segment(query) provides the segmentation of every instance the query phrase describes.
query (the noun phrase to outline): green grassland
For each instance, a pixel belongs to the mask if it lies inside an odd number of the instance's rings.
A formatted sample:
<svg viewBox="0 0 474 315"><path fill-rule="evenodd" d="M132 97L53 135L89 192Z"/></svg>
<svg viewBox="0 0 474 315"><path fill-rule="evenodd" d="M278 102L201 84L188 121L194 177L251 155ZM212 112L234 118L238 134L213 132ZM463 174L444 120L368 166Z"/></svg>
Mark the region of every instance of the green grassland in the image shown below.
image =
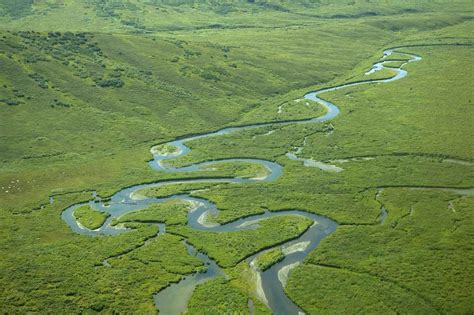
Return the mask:
<svg viewBox="0 0 474 315"><path fill-rule="evenodd" d="M256 258L255 265L259 270L264 271L270 267L274 264L280 261L285 257L281 248L276 248L267 251L263 253Z"/></svg>
<svg viewBox="0 0 474 315"><path fill-rule="evenodd" d="M151 295L172 282L180 280L182 274L201 269L201 262L193 256L189 256L180 237L169 235L163 238L157 238L143 248L145 240L155 238L157 230L156 226L138 225L133 232L121 234L116 237L101 237L93 238L78 236L59 220L59 214L67 205L89 199L91 194L78 193L59 196L54 204L46 206L43 210L26 215L19 214L7 216L2 213L2 224L6 224L2 231L2 237L8 238L9 254L2 257L2 279L7 281L2 282L2 311L8 312L21 309L27 312L35 312L55 309L67 312L78 312L82 309L99 311L103 309L119 309L125 312L149 313L154 311L154 306L150 299ZM143 255L149 245L156 246L159 252L153 250L152 257L160 257L160 261L152 261L145 263L128 255L119 256L129 252L135 255ZM110 268L102 265L104 258L109 260ZM35 236L36 241L27 241L25 237ZM131 274L129 270L135 270L138 274ZM13 250L14 246L22 250Z"/></svg>
<svg viewBox="0 0 474 315"><path fill-rule="evenodd" d="M0 56L5 73L13 74L1 78L1 86L5 93L2 109L2 126L9 134L2 133L2 143L6 144L2 154L3 168L1 180L2 186L12 180L20 180L19 189L2 195L2 204L17 211L26 211L45 201L50 191L63 192L95 188L103 197L129 184L159 179L160 175L148 169L143 162L150 158L149 146L186 134L216 129L227 125L277 119L277 105L290 99L277 95L318 82L323 83L350 69L358 62L368 56L372 43L354 42L353 50L362 43L365 50L346 55L345 38L352 36L352 31L340 37L338 46L328 47L329 51L316 59L301 48L281 56L274 54L272 39L309 38L315 35L308 30L294 29L289 32L276 29L271 35L262 32L258 47L233 48L228 52L225 44L216 48L214 43L196 41L186 44L180 40L122 35L98 34L94 35L62 34L58 45L56 36L34 33L5 33L2 46L5 53ZM316 72L301 64L301 57L321 70ZM170 60L174 55L182 55L182 61L174 62ZM207 77L207 70L219 76L219 80ZM287 65L278 70L273 68L274 63L282 65L284 60ZM236 69L228 65L236 61L241 63ZM320 44L313 43L308 49L316 50ZM245 37L249 40L253 33L244 31ZM67 129L75 130L73 134L64 134ZM36 55L33 62L29 63L25 60ZM73 45L77 52L65 48ZM156 52L156 57L149 56L151 51ZM57 47L50 53L50 47ZM12 102L19 105L6 105Z"/></svg>
<svg viewBox="0 0 474 315"><path fill-rule="evenodd" d="M86 205L87 206L82 206L74 210L74 215L77 221L83 226L87 228L92 230L97 229L101 227L105 221L110 215L106 213L93 210L90 206Z"/></svg>
<svg viewBox="0 0 474 315"><path fill-rule="evenodd" d="M445 1L419 1L412 3L401 0L393 1L389 5L384 1L372 2L361 0L307 1L303 0L291 1L266 0L221 2L204 0L154 1L60 1L54 2L46 0L33 1L29 0L4 0L0 8L2 26L6 29L30 30L34 28L39 31L61 30L78 31L92 31L101 30L108 33L127 32L138 34L144 34L160 31L191 31L203 29L210 29L261 28L284 27L290 25L305 25L315 20L324 21L335 19L360 19L366 24L394 31L398 31L415 28L425 25L430 28L446 26L465 16L469 16L470 10L463 1L450 2L448 8ZM433 19L432 16L442 11L445 19ZM387 22L382 19L387 16L398 17ZM453 12L464 12L459 16L452 16Z"/></svg>
<svg viewBox="0 0 474 315"><path fill-rule="evenodd" d="M472 258L472 243L467 239L472 230L472 214L473 196L461 197L454 194L428 191L416 191L405 189L389 189L384 191L382 199L389 212L388 221L384 225L365 227L341 227L310 256L302 268L298 269L290 279L288 290L296 302L312 313L320 311L334 312L349 311L355 301L362 307L374 309L360 309L365 312L373 312L381 308L388 312L441 313L466 313L474 307L468 290L472 285L472 265L464 263ZM334 288L344 288L336 293L342 303L336 303L324 297L334 292ZM315 300L309 299L305 290L319 297ZM322 282L329 286L317 286Z"/></svg>
<svg viewBox="0 0 474 315"><path fill-rule="evenodd" d="M327 174L318 170L301 178L302 166L286 160L282 156L287 148L272 145L295 137L295 145L301 144L298 128L282 128L268 136L268 140L253 146L248 141L255 130L189 144L195 151L183 158L186 164L212 152L218 158L245 153L252 156L272 157L285 166L285 176L276 183L244 186L237 192L225 184L194 194L217 203L222 212L219 218L225 221L250 213L241 210L256 204L274 210L298 207L327 215L346 225L323 243L323 250L337 257L344 253L348 255L343 262L319 259L317 268L305 265L296 271L288 290L297 303L310 312L348 312L355 303L365 312L375 312L379 306L371 306L374 300L380 301L382 309L395 312L404 312L415 309L421 313L437 311L462 313L472 309L466 287L472 286L472 270L464 268L463 259L473 249L468 236L472 231L467 211L449 212L448 201L458 199L460 195L427 190L391 189L396 195L387 207L390 216L383 226L378 226L380 203L374 200L378 187L403 186L420 186L473 187L472 166L442 161L447 158L472 161L472 139L464 132L472 113L469 104L472 94L467 86L470 82L463 79L465 63L472 55L471 48L460 46L437 46L411 49L425 58L418 64L409 64L410 77L391 85L375 86L369 89L356 88L348 94L340 92L330 97L347 113L335 119L333 133L328 137L321 128L301 127L303 134L309 134L303 155L327 160L339 158L372 157L340 164L345 170L339 174ZM406 208L419 208L431 217L429 221L423 217L411 219L411 227L407 230L399 225L407 214L397 203L412 202ZM361 247L366 248L367 263L361 271L353 265L352 252L361 252ZM331 292L348 281L350 276L352 288L338 293L342 299L351 300L346 304L335 304ZM449 244L441 248L432 243L441 233ZM353 248L341 251L342 245L333 238L339 238L346 246L356 246L351 240L366 240ZM322 289L317 283L332 281L340 276L341 282L331 283L330 287ZM462 197L462 206L472 209L472 197ZM315 291L328 303L304 294ZM411 242L407 241L421 234L426 238ZM433 84L440 84L444 89L432 89ZM380 245L378 250L370 240L377 240ZM316 196L309 187L319 187ZM460 268L452 271L451 262ZM391 239L396 240L400 245L391 244ZM363 112L365 117L358 117L358 111ZM241 144L235 148L228 143ZM387 98L376 98L377 93ZM443 61L448 58L452 61L448 64ZM436 135L428 131L437 129ZM423 77L434 78L428 82ZM354 289L361 293L354 296ZM301 279L308 281L301 285ZM432 115L434 109L438 115Z"/></svg>
<svg viewBox="0 0 474 315"><path fill-rule="evenodd" d="M248 297L240 292L239 290L231 286L227 285L224 279L217 279L199 286L195 292L190 302L190 306L188 310L188 314L198 314L205 310L208 312L215 314L219 314L228 313L230 309L231 311L237 314L243 314L248 313ZM208 297L213 295L217 297L216 299L209 300Z"/></svg>
<svg viewBox="0 0 474 315"><path fill-rule="evenodd" d="M189 203L177 200L171 200L166 202L154 205L152 205L145 209L131 212L121 216L113 221L114 225L117 224L127 222L140 222L144 223L149 222L159 222L166 223L170 225L177 224L185 224L187 221L187 214L190 208L190 204Z"/></svg>
<svg viewBox="0 0 474 315"><path fill-rule="evenodd" d="M169 231L183 236L200 251L205 253L216 261L220 265L224 267L232 267L255 252L270 247L275 244L282 243L290 239L295 238L304 232L313 222L307 218L291 216L273 217L272 218L258 222L258 228L224 233L217 238L215 232L197 231L187 227L176 226L170 227Z"/></svg>
<svg viewBox="0 0 474 315"><path fill-rule="evenodd" d="M161 144L163 145L159 145L153 148L153 152L151 153L157 153L161 155L170 155L177 154L179 153L179 149L177 147L167 144Z"/></svg>
<svg viewBox="0 0 474 315"><path fill-rule="evenodd" d="M289 274L287 294L308 313L473 313L473 289L472 195L433 189L439 187L474 188L472 120L473 5L469 2L427 1L408 2L326 1L236 1L232 4L209 1L83 1L20 1L3 1L0 5L0 161L0 276L2 313L50 312L69 313L157 313L151 295L186 275L204 269L200 261L185 250L183 238L216 260L227 274L197 287L187 309L190 314L217 312L247 313L250 298L258 315L269 311L255 294L255 275L243 258L301 234L312 222L296 217L277 217L259 222L260 228L222 234L192 230L186 224L189 205L175 200L122 216L114 222L130 227L132 231L115 236L89 237L74 234L60 218L62 210L73 204L93 199L90 190L105 198L125 186L174 178L217 177L260 177L266 170L252 164L223 163L197 173L158 173L149 169L150 147L188 134L201 133L233 125L322 116L324 108L299 100L305 92L339 83L390 76L390 70L364 76L385 48L404 45L433 45L401 49L424 57L421 61L404 66L410 74L402 80L386 84L355 87L323 95L340 107L341 115L324 124L260 128L186 143L194 151L172 162L176 166L223 158L257 158L275 161L284 166L284 175L275 182L240 185L203 183L177 184L144 191L144 195L162 197L184 192L212 201L222 212L212 220L223 223L268 210L300 209L334 218L341 226ZM343 168L341 173L328 173L288 159L285 154L305 144L299 156L332 163ZM86 227L98 227L106 217L95 211L84 211ZM262 268L280 258L277 250L259 258ZM167 234L157 236L156 222L167 222ZM395 53L390 59L394 67L407 57ZM386 207L389 217L380 225L380 205Z"/></svg>

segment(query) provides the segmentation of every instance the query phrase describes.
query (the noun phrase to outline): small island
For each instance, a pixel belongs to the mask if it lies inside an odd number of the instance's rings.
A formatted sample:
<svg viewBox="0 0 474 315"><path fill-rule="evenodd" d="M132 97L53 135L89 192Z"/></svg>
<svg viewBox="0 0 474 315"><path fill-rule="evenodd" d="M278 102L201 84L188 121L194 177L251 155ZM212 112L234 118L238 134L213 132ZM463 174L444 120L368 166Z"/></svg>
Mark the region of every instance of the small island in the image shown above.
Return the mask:
<svg viewBox="0 0 474 315"><path fill-rule="evenodd" d="M79 224L84 227L91 230L95 230L101 227L110 215L110 214L92 209L88 204L83 206L79 207L74 211L74 215Z"/></svg>

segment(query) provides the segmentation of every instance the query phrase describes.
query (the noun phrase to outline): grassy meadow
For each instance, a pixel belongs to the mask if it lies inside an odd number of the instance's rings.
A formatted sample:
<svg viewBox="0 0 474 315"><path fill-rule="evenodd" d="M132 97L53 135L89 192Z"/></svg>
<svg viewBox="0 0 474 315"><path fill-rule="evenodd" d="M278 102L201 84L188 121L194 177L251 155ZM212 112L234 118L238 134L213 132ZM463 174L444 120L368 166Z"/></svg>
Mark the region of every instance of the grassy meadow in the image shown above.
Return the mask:
<svg viewBox="0 0 474 315"><path fill-rule="evenodd" d="M312 222L292 215L259 221L260 228L220 234L194 230L186 225L189 204L175 200L124 215L113 222L131 228L130 232L112 236L89 237L75 234L61 219L61 211L73 204L93 199L92 190L105 199L126 186L171 179L239 176L247 178L265 175L267 170L250 163L222 163L194 173L160 173L149 169L150 147L181 137L232 126L321 116L326 111L320 106L300 99L307 91L352 81L391 77L391 70L364 75L388 47L407 46L399 50L419 55L424 59L404 66L409 73L405 79L387 84L363 85L321 95L339 106L341 114L327 123L263 127L187 143L192 152L171 162L175 166L226 158L255 158L276 161L284 167L283 176L274 182L244 184L196 183L170 185L140 192L148 196L164 197L182 193L211 200L221 212L212 220L223 223L261 212L297 209L327 216L340 224L289 276L286 292L307 314L370 313L468 314L474 312L473 227L472 222L474 175L473 101L474 5L469 1L310 1L137 1L2 1L0 5L0 258L1 313L157 313L152 295L189 274L205 269L200 260L187 252L183 239L214 259L227 274L198 286L188 304L188 313L271 313L255 292L256 275L244 258L300 235ZM287 158L286 154L297 147L303 147L298 156L341 166L341 173L324 172ZM74 213L81 224L92 229L99 227L108 216L84 206ZM264 270L282 258L281 249L275 248L258 257L258 268ZM398 67L407 57L396 53L389 58L391 67ZM167 223L166 234L157 236L157 222ZM380 225L381 205L387 209L387 219Z"/></svg>
<svg viewBox="0 0 474 315"><path fill-rule="evenodd" d="M79 224L91 230L97 229L101 227L109 216L107 213L96 211L89 206L85 205L78 208L74 210L74 216Z"/></svg>

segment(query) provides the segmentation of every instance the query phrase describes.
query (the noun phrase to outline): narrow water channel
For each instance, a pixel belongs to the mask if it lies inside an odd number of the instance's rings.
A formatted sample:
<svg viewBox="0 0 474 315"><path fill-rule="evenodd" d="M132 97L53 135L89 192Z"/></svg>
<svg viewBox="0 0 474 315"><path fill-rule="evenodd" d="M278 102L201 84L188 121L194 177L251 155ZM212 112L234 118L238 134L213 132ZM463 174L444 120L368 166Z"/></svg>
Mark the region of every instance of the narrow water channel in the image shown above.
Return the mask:
<svg viewBox="0 0 474 315"><path fill-rule="evenodd" d="M303 98L317 102L326 108L326 113L322 117L280 122L271 122L225 128L214 132L178 139L164 144L177 149L173 153L161 154L156 146L151 148L153 158L149 163L150 167L159 172L198 172L207 167L225 162L239 163L243 162L261 165L268 171L267 175L259 178L225 178L183 179L138 185L126 188L113 195L107 203L98 198L88 203L76 204L62 211L62 219L77 233L91 236L112 235L129 231L110 225L112 220L124 214L173 199L191 201L199 206L188 214L188 225L194 229L213 232L222 233L257 227L252 224L255 220L264 220L271 217L286 215L302 216L313 220L313 225L298 238L281 245L285 250L285 258L263 272L257 272L261 281L261 297L275 314L296 314L304 312L285 295L284 286L291 269L301 263L308 254L317 247L321 240L337 229L337 224L330 219L311 213L298 210L290 210L278 212L268 212L248 217L223 225L213 225L203 224L200 218L207 213L218 215L219 211L215 205L206 200L180 194L165 198L152 198L141 196L137 193L143 189L183 183L236 183L243 184L276 181L282 175L283 167L275 162L257 159L230 159L198 163L178 168L169 167L166 162L188 154L191 150L185 143L198 139L203 139L237 132L242 130L263 127L326 122L339 114L339 108L334 104L319 97L321 94L359 85L387 83L404 78L408 72L402 68L407 63L420 60L419 56L406 53L402 53L411 59L399 67L390 69L397 73L389 79L367 80L330 87L307 93ZM196 251L191 245L185 243L189 253L198 257L207 266L207 271L186 276L179 282L168 287L154 295L154 301L161 314L179 314L185 311L188 301L197 285L224 274L223 270L209 257ZM74 210L85 204L89 204L94 209L111 214L103 226L96 230L90 230L82 226L75 220ZM384 50L384 57L369 70L367 75L383 69L387 59L396 49ZM262 252L258 252L248 258L249 264ZM160 233L165 233L165 225L160 225ZM298 160L296 156L290 154L289 157Z"/></svg>

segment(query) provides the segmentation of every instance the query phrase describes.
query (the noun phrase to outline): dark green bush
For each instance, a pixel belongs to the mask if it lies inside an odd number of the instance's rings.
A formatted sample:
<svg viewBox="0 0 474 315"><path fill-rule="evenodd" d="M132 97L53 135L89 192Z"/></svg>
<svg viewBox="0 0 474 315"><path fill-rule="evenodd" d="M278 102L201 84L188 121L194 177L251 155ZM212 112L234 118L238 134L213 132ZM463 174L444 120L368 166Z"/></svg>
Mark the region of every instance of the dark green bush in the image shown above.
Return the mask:
<svg viewBox="0 0 474 315"><path fill-rule="evenodd" d="M122 87L124 83L123 82L120 78L114 78L112 79L100 80L96 82L97 85L101 87L109 87L120 88Z"/></svg>

